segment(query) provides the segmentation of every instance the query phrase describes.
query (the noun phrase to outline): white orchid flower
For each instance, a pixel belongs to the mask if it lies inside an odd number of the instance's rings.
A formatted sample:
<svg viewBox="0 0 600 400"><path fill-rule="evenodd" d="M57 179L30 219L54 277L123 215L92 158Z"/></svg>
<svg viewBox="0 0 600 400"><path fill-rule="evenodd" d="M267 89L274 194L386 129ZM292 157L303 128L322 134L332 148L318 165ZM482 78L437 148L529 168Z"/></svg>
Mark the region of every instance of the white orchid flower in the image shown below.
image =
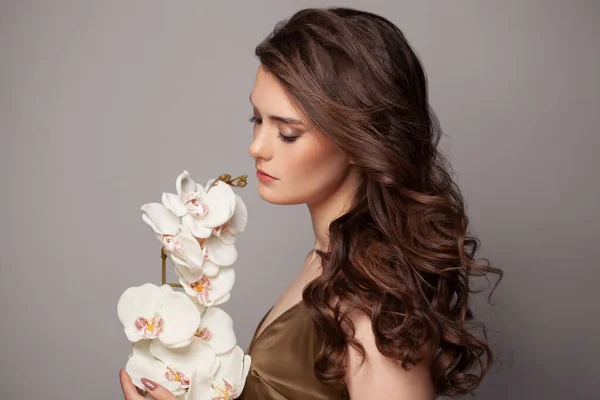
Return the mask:
<svg viewBox="0 0 600 400"><path fill-rule="evenodd" d="M216 354L219 355L229 352L233 349L237 342L236 336L234 331L232 318L222 309L218 307L207 307L202 315L200 325L197 330L196 336L207 343L212 346Z"/></svg>
<svg viewBox="0 0 600 400"><path fill-rule="evenodd" d="M180 390L180 385L176 382L168 380L165 375L166 369L166 365L161 361L155 358L150 352L149 347L152 340L142 340L133 344L131 355L125 367L125 369L130 376L134 385L143 390L147 390L141 382L141 378L147 378L163 386L168 390L177 395L185 394L185 390Z"/></svg>
<svg viewBox="0 0 600 400"><path fill-rule="evenodd" d="M197 332L200 322L200 311L191 299L183 293L174 291L170 286L164 285L160 287L148 283L141 286L128 288L120 297L117 307L118 318L123 325L128 340L135 342L145 339L157 339L166 346L173 348L187 346Z"/></svg>
<svg viewBox="0 0 600 400"><path fill-rule="evenodd" d="M222 225L226 222L231 219L235 208L235 194L230 186L224 182L218 182L215 186L205 189L201 186L196 184L187 171L185 171L178 176L176 183L177 194L168 193L164 193L162 197L162 201L165 206L177 216L182 218L182 222L191 232L196 238L208 238L211 234L213 229Z"/></svg>
<svg viewBox="0 0 600 400"><path fill-rule="evenodd" d="M239 346L235 346L232 350L227 353L217 357L220 361L218 370L215 377L211 379L210 374L196 374L193 379L191 387L186 400L231 400L239 397L243 390L250 367L251 359L250 355L244 355L243 351Z"/></svg>
<svg viewBox="0 0 600 400"><path fill-rule="evenodd" d="M186 293L194 298L200 304L206 307L216 306L224 303L229 300L231 291L235 282L235 270L231 267L221 267L217 275L212 277L208 276L203 270L192 270L176 265L174 270L179 279L180 284L182 285Z"/></svg>
<svg viewBox="0 0 600 400"><path fill-rule="evenodd" d="M177 396L185 395L190 387L193 375L197 369L207 376L215 376L221 361L216 356L212 347L195 337L190 345L182 348L172 349L164 346L158 341L152 341L146 340L135 343L133 347L132 354L126 366L126 370L130 375L134 384L138 387L144 389L140 380L144 377L154 381L163 386Z"/></svg>
<svg viewBox="0 0 600 400"><path fill-rule="evenodd" d="M216 236L223 242L227 244L234 244L237 236L245 230L247 224L248 214L246 206L243 200L239 195L235 194L235 205L233 215L228 221L221 225L213 228L212 233ZM210 179L206 185L205 190L208 190L216 179ZM196 185L201 188L200 184Z"/></svg>
<svg viewBox="0 0 600 400"><path fill-rule="evenodd" d="M163 204L157 203L147 203L140 208L143 212L142 218L152 229L156 233L156 237L163 246L166 252L171 258L174 263L186 265L190 268L198 269L202 267L204 260L208 257L207 250L181 223L181 219L168 210Z"/></svg>
<svg viewBox="0 0 600 400"><path fill-rule="evenodd" d="M166 365L167 370L165 373L167 380L171 381L180 382L181 388L188 388L191 383L191 378L197 369L214 376L220 365L220 361L216 356L212 347L200 339L194 338L188 347L183 348L173 349L164 346L159 342L153 341L150 345L149 349L152 355Z"/></svg>
<svg viewBox="0 0 600 400"><path fill-rule="evenodd" d="M245 355L243 350L239 346L235 346L231 351L218 357L220 366L216 374L216 378L212 386L216 394L216 399L221 400L232 398L236 398L240 396L243 390L250 367L251 359L251 355Z"/></svg>

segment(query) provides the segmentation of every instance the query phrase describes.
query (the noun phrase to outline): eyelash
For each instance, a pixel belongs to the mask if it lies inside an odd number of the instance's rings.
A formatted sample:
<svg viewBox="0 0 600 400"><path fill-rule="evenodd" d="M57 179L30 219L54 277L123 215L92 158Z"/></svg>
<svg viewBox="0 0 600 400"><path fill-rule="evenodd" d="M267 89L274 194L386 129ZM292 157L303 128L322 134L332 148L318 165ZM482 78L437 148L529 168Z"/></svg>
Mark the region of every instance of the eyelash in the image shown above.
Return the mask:
<svg viewBox="0 0 600 400"><path fill-rule="evenodd" d="M295 141L299 137L295 136L291 136L293 137L283 135L279 130L278 134L278 138L285 143L291 143ZM262 118L256 117L257 116L252 116L249 118L249 122L258 124L262 124Z"/></svg>

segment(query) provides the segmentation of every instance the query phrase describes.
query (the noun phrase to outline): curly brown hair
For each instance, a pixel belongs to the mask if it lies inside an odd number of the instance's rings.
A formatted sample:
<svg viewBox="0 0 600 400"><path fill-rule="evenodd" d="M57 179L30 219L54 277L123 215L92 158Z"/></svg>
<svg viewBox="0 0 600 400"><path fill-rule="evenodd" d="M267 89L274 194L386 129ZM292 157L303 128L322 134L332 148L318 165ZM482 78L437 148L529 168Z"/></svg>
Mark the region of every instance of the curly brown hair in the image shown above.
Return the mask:
<svg viewBox="0 0 600 400"><path fill-rule="evenodd" d="M282 22L256 47L255 53L264 68L277 78L292 100L304 113L313 127L322 132L344 150L362 175L361 183L350 209L329 225L330 248L327 252L319 251L323 266L323 273L304 289L303 300L309 310L323 344L315 365L316 376L323 381L343 380L348 343L364 356L364 349L354 337L354 328L348 316L349 310L357 309L369 314L378 349L384 355L401 361L403 368L408 369L424 358L430 360L432 380L438 395L456 396L471 392L477 387L492 364L493 356L486 339L476 337L466 323L472 319L468 296L474 292L470 277L497 274L499 283L503 272L489 266L488 260L475 260L480 240L467 234L468 220L462 195L452 177L451 168L437 147L441 132L436 118L429 106L425 72L417 56L397 26L381 16L349 8L313 8L301 10Z"/></svg>

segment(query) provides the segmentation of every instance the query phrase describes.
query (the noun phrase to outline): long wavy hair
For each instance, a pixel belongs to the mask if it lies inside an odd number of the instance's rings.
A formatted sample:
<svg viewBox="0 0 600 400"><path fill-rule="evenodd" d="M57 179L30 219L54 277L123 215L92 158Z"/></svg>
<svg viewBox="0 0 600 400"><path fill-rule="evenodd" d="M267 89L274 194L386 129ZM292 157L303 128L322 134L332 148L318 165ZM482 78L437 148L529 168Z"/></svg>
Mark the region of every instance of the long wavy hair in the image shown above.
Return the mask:
<svg viewBox="0 0 600 400"><path fill-rule="evenodd" d="M323 267L322 274L304 289L303 298L320 336L322 347L315 364L315 374L323 382L343 380L348 343L364 357L364 349L354 337L354 328L348 314L349 310L361 310L369 315L379 352L400 361L404 369L409 369L424 358L428 360L437 395L455 396L473 392L492 364L493 356L486 339L470 332L469 294L474 292L471 280L473 276L497 274L499 283L503 272L474 257L480 240L467 234L468 224L463 198L452 176L451 167L437 148L441 132L437 120L428 103L426 74L417 56L397 26L381 16L349 8L312 8L301 10L282 22L256 47L255 54L264 68L277 78L290 97L302 110L313 127L322 132L344 150L362 176L360 187L349 210L329 225L329 251L318 251Z"/></svg>

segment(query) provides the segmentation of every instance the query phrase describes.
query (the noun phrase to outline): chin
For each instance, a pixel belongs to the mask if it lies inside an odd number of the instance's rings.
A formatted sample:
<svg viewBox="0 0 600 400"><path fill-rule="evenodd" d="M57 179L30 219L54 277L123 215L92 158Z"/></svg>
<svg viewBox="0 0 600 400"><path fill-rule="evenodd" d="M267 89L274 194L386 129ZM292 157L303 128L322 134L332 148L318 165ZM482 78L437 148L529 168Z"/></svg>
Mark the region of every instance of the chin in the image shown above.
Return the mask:
<svg viewBox="0 0 600 400"><path fill-rule="evenodd" d="M306 203L306 202L293 197L282 193L275 188L271 187L259 182L258 191L259 196L264 200L269 203L276 205L295 205L302 204Z"/></svg>

